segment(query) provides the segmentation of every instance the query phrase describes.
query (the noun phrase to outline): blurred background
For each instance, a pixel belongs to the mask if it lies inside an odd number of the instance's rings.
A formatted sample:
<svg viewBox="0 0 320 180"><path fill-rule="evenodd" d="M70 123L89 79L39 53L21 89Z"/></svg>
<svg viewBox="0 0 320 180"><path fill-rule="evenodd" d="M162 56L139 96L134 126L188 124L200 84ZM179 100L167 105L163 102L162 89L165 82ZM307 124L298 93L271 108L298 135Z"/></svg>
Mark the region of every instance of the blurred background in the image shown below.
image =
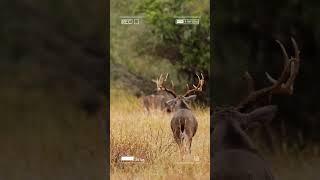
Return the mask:
<svg viewBox="0 0 320 180"><path fill-rule="evenodd" d="M106 175L105 166L105 106L107 70L106 47L106 1L99 0L91 1L50 0L46 1L34 0L24 0L20 1L2 1L0 7L0 66L1 76L0 111L1 115L0 126L0 137L1 141L0 156L0 179L100 179Z"/></svg>
<svg viewBox="0 0 320 180"><path fill-rule="evenodd" d="M280 40L286 47L289 55L293 55L293 47L289 37L295 38L301 51L301 63L300 72L296 80L294 95L285 97L273 97L272 103L279 105L279 112L276 118L272 121L271 131L266 132L265 127L250 133L255 140L260 146L260 150L264 150L265 155L270 159L279 179L317 179L320 168L319 149L320 132L319 94L320 86L316 83L319 76L319 55L318 50L320 43L320 34L319 13L320 1L287 0L283 1L256 1L250 0L240 1L236 0L230 1L221 1L217 0L213 15L214 29L213 46L214 44L213 55L212 102L216 105L235 105L247 95L247 82L243 77L245 71L249 71L253 77L257 89L270 85L264 73L268 72L274 77L278 77L283 67L283 58L280 47L275 40Z"/></svg>

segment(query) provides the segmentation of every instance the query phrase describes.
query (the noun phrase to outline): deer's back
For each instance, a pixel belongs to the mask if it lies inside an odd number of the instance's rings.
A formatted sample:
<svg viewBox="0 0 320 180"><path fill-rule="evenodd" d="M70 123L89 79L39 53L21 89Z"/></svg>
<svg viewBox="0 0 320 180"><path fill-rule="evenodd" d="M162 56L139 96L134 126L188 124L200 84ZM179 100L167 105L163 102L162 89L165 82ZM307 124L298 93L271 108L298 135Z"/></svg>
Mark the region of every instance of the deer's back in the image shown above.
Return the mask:
<svg viewBox="0 0 320 180"><path fill-rule="evenodd" d="M178 131L185 132L189 137L193 137L195 134L197 130L198 125L197 121L195 117L190 110L186 109L181 109L177 111L176 112L171 121L171 127L172 131Z"/></svg>
<svg viewBox="0 0 320 180"><path fill-rule="evenodd" d="M166 99L166 97L162 95L149 95L144 97L143 98L143 104L145 107L156 108L164 107L165 104L164 103Z"/></svg>
<svg viewBox="0 0 320 180"><path fill-rule="evenodd" d="M274 180L269 164L261 157L257 154L249 151L243 150L226 150L219 152L215 152L213 167L214 169L214 179L219 180Z"/></svg>

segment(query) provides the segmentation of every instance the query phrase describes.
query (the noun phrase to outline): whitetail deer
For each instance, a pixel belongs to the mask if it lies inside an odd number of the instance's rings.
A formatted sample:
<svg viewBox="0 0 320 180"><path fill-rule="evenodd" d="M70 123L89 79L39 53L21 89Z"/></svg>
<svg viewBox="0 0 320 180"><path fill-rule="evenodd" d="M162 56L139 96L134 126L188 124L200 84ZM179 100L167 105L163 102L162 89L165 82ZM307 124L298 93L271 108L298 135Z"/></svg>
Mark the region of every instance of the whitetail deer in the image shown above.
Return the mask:
<svg viewBox="0 0 320 180"><path fill-rule="evenodd" d="M166 105L166 101L167 101L174 98L171 94L166 92L161 89L160 84L162 84L167 79L168 75L168 73L164 78L162 74L161 74L159 78L151 81L157 85L155 86L157 86L155 94L147 95L149 96L144 96L142 99L143 106L146 111L148 112L151 110L159 110L167 112L171 112L172 110ZM174 85L172 81L171 84L172 88L174 88Z"/></svg>
<svg viewBox="0 0 320 180"><path fill-rule="evenodd" d="M255 127L257 125L268 123L273 119L278 108L274 105L267 105L265 104L261 107L257 107L253 110L248 112L248 110L253 109L250 106L265 98L268 100L267 104L269 104L272 95L292 95L293 93L294 82L298 73L300 64L299 50L297 44L293 38L291 38L295 53L294 57L289 58L285 49L281 42L277 41L281 48L284 58L284 68L278 80L273 79L267 72L266 75L272 84L273 85L258 90L254 90L253 81L249 73L246 73L247 80L249 81L249 87L250 93L238 106L220 109L214 111L213 122L213 148L214 154L213 165L214 179L219 180L250 180L254 179L261 180L273 180L274 176L269 165L258 152L252 141L245 131L249 128Z"/></svg>
<svg viewBox="0 0 320 180"><path fill-rule="evenodd" d="M197 75L199 81L197 85L193 85L193 88L191 89L188 88L185 94L181 95L177 95L175 91L171 89L165 87L162 81L160 88L165 91L173 95L175 97L165 103L173 110L174 114L171 120L171 129L173 133L173 137L178 145L182 159L185 159L185 156L191 154L191 149L192 139L196 132L198 127L198 123L190 108L189 103L196 98L195 92L201 92L204 82L204 78L201 73L201 78Z"/></svg>

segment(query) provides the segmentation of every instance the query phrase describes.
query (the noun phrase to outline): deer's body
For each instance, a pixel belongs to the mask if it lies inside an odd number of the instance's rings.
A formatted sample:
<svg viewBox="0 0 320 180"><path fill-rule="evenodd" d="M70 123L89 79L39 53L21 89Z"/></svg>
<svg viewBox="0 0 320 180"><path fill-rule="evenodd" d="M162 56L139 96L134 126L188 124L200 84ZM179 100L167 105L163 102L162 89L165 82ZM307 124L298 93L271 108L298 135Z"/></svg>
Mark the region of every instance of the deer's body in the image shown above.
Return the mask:
<svg viewBox="0 0 320 180"><path fill-rule="evenodd" d="M144 96L142 99L143 106L146 111L148 112L152 110L159 110L167 112L171 112L171 110L166 104L167 101L173 98L173 97L167 94L151 94L153 95Z"/></svg>
<svg viewBox="0 0 320 180"><path fill-rule="evenodd" d="M171 120L171 129L175 140L178 145L181 155L182 159L184 159L186 155L191 155L191 145L193 136L195 135L198 127L198 123L189 106L188 103L196 98L196 95L190 95L196 92L201 92L204 82L204 78L202 73L201 78L197 75L199 81L197 85L193 85L193 89L189 89L189 86L187 85L188 88L186 93L183 95L177 95L174 90L169 89L165 87L163 83L165 82L166 78L162 80L162 76L157 80L157 84L160 89L172 95L174 98L166 102L166 104L174 113L174 114Z"/></svg>
<svg viewBox="0 0 320 180"><path fill-rule="evenodd" d="M171 94L166 92L167 91L162 90L160 86L162 82L166 80L168 75L163 80L162 74L158 79L154 80L151 80L157 85L156 92L153 94L142 97L142 104L145 110L145 111L149 112L152 110L160 110L166 112L170 112L172 111L169 106L167 106L166 102L175 97ZM174 86L173 84L172 82L172 86Z"/></svg>
<svg viewBox="0 0 320 180"><path fill-rule="evenodd" d="M214 123L214 131L213 135L214 143L214 160L213 164L214 168L214 179L219 180L273 180L274 178L269 164L258 152L258 151L249 137L243 129L243 128L255 121L272 119L276 108L272 106L268 106L254 112L250 115L241 114L237 112L228 111L224 112L218 112L216 116L217 120ZM240 123L242 120L245 124Z"/></svg>
<svg viewBox="0 0 320 180"><path fill-rule="evenodd" d="M178 109L173 116L171 120L171 129L173 133L174 138L179 147L182 152L180 153L186 153L190 154L191 152L191 145L193 136L195 135L198 127L198 123L196 119L190 109L182 108L184 109Z"/></svg>

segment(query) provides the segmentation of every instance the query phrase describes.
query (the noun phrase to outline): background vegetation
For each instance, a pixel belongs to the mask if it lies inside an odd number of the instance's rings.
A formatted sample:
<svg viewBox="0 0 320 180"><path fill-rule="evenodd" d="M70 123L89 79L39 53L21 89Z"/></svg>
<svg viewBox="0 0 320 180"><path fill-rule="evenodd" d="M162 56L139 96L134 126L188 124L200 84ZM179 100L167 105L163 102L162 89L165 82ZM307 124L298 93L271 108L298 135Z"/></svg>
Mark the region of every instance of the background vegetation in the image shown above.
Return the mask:
<svg viewBox="0 0 320 180"><path fill-rule="evenodd" d="M0 179L49 179L100 179L105 176L105 146L104 139L105 129L102 117L105 113L102 108L106 87L106 79L105 30L106 1L93 1L89 3L83 0L77 1L51 0L46 1L34 0L23 0L21 1L2 1L0 7L0 70L1 74L0 79L1 86L0 95L1 108L0 133L1 144L0 155Z"/></svg>
<svg viewBox="0 0 320 180"><path fill-rule="evenodd" d="M320 97L319 93L320 87L317 82L319 63L319 55L318 50L320 43L320 33L318 16L320 4L316 1L287 0L283 1L257 1L247 0L241 1L217 1L213 19L215 23L214 34L214 61L212 70L214 84L212 89L213 101L216 105L235 105L246 95L246 82L242 77L245 71L249 71L255 80L257 88L269 85L264 74L265 70L275 77L282 71L283 60L280 48L275 41L277 39L283 42L287 48L290 55L294 55L290 39L291 35L296 39L301 50L301 64L300 73L296 81L294 95L290 97L273 97L273 103L279 105L279 112L276 119L271 124L273 132L267 136L263 128L258 130L262 133L253 133L261 143L261 149L265 149L267 154L273 161L273 165L281 179L317 179L320 161L318 152L320 135L319 131L320 121L318 104Z"/></svg>
<svg viewBox="0 0 320 180"><path fill-rule="evenodd" d="M206 80L208 78L210 59L209 32L209 1L202 0L195 2L184 0L172 1L160 0L154 1L146 0L144 1L129 1L123 2L111 1L111 71L115 71L111 76L112 83L116 82L117 86L124 87L124 79L116 72L121 69L126 70L140 79L144 81L144 85L137 89L142 92L134 92L137 94L150 94L154 87L150 80L160 74L168 72L173 80L176 84L178 90L184 89L187 82L190 84L194 79L195 73L204 73ZM201 16L200 25L196 26L178 26L174 24L175 16L181 16L185 15ZM143 16L142 24L134 26L125 26L120 24L120 16L125 16L127 15ZM130 87L134 87L138 85L130 84ZM125 71L120 74L125 74Z"/></svg>

